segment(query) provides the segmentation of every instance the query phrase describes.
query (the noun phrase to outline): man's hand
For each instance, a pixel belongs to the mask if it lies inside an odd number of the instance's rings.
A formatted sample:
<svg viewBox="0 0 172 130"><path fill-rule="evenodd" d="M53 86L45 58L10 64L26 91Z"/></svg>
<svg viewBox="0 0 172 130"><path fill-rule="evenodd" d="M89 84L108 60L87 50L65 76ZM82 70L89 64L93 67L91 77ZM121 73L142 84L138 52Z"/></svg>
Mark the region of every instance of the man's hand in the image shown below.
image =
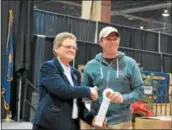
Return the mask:
<svg viewBox="0 0 172 130"><path fill-rule="evenodd" d="M113 92L113 93L110 97L111 102L122 103L123 103L123 96L118 92Z"/></svg>
<svg viewBox="0 0 172 130"><path fill-rule="evenodd" d="M94 99L94 101L98 99L98 95L97 88L95 85L93 88L90 88L91 92L90 96L93 101Z"/></svg>
<svg viewBox="0 0 172 130"><path fill-rule="evenodd" d="M98 116L95 116L92 122L92 126L94 126L94 127L99 129L104 128L106 128L107 124L107 118L105 118L102 126L98 126L95 124L96 118Z"/></svg>

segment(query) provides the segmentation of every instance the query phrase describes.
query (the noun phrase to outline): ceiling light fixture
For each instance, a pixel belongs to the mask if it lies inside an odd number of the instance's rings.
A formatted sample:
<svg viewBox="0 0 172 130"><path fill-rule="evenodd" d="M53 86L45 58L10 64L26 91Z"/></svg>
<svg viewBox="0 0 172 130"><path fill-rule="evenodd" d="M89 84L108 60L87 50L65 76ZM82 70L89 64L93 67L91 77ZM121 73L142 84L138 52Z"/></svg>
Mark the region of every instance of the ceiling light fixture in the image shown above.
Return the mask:
<svg viewBox="0 0 172 130"><path fill-rule="evenodd" d="M162 16L167 17L169 17L169 13L162 13Z"/></svg>
<svg viewBox="0 0 172 130"><path fill-rule="evenodd" d="M169 17L169 14L167 9L166 8L162 14L162 16L167 17Z"/></svg>
<svg viewBox="0 0 172 130"><path fill-rule="evenodd" d="M165 8L164 13L167 13L169 11L166 9Z"/></svg>
<svg viewBox="0 0 172 130"><path fill-rule="evenodd" d="M131 16L125 15L125 19L126 18L129 20L133 20L133 18Z"/></svg>
<svg viewBox="0 0 172 130"><path fill-rule="evenodd" d="M143 29L145 27L141 26L140 25L140 29Z"/></svg>
<svg viewBox="0 0 172 130"><path fill-rule="evenodd" d="M133 20L133 18L132 17L128 17L128 20Z"/></svg>

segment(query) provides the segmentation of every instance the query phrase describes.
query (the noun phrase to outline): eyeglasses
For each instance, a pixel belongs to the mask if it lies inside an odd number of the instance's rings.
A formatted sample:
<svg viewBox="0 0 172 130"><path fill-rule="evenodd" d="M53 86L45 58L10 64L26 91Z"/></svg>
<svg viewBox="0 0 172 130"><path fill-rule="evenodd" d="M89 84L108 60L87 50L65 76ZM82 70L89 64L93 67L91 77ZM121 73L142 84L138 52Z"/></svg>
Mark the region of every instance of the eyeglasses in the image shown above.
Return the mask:
<svg viewBox="0 0 172 130"><path fill-rule="evenodd" d="M79 49L75 46L69 45L60 45L63 47L67 49L72 49L76 51Z"/></svg>

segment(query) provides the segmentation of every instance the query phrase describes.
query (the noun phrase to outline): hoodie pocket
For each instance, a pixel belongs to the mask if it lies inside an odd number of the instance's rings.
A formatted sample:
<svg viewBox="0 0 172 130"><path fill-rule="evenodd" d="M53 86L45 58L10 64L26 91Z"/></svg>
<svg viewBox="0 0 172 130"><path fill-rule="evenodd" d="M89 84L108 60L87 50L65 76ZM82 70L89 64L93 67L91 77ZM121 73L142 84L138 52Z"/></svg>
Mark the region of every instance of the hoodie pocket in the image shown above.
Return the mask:
<svg viewBox="0 0 172 130"><path fill-rule="evenodd" d="M119 76L119 78L115 79L115 85L119 87L115 88L120 91L118 92L121 92L123 95L123 93L127 93L131 91L130 88L130 81L126 74Z"/></svg>

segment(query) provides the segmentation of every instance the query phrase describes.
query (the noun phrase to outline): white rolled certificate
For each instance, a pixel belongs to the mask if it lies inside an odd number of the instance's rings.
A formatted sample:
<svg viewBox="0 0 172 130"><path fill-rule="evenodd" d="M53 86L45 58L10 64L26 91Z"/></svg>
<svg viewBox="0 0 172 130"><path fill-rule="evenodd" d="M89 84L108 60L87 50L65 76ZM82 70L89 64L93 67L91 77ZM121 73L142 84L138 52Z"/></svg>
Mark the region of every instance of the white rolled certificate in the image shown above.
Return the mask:
<svg viewBox="0 0 172 130"><path fill-rule="evenodd" d="M113 92L113 90L108 88L104 90L103 95L103 100L99 109L99 111L95 121L95 125L102 127L104 120L106 116L107 111L110 104L110 99L109 98L110 96Z"/></svg>

